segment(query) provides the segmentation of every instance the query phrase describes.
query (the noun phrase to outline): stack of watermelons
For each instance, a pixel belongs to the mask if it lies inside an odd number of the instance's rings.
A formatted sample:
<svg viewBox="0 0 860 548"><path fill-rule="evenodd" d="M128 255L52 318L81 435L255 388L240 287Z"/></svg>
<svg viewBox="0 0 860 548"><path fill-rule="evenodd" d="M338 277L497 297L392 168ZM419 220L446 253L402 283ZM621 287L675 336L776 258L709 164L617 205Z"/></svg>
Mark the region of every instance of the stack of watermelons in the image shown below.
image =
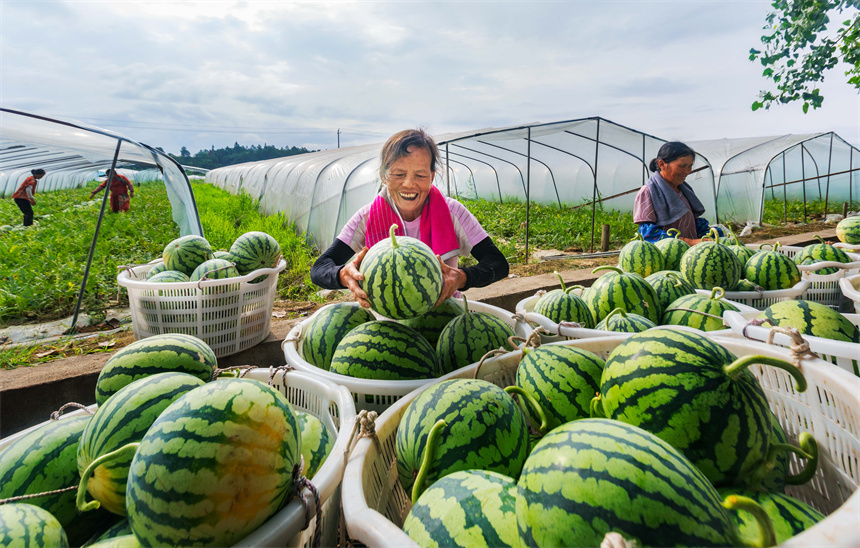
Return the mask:
<svg viewBox="0 0 860 548"><path fill-rule="evenodd" d="M406 406L395 435L395 454L400 484L414 500L402 528L419 546L600 546L608 535L641 546L769 546L780 543L825 518L823 514L784 493L786 485L804 484L817 472L818 446L808 433L799 434L800 447L787 443L785 433L769 408L761 386L747 369L752 362L783 368L794 377L797 391L806 389L802 373L787 362L754 356L739 359L711 340L694 332L659 328L630 336L603 359L587 351L559 343L524 351L516 375L517 386L503 390L487 381L466 379L444 381L425 390ZM803 470L792 475L788 466L790 452L799 458Z"/></svg>
<svg viewBox="0 0 860 548"><path fill-rule="evenodd" d="M98 405L96 413L52 420L0 450L0 499L77 488L0 505L0 546L79 546L87 542L109 542L124 546L228 546L247 536L278 511L293 494L300 463L305 463L301 474L312 479L334 446L334 436L316 416L294 409L279 390L259 381L236 378L212 379L218 364L214 352L202 341L186 334L157 335L131 344L110 358L98 378L95 395Z"/></svg>
<svg viewBox="0 0 860 548"><path fill-rule="evenodd" d="M152 267L147 273L146 281L156 283L185 282L206 279L222 279L243 276L262 268L275 268L281 257L280 245L273 237L263 232L248 232L236 238L229 251L213 251L208 241L204 237L193 235L183 236L172 241L165 247L161 262ZM263 277L252 282L262 281Z"/></svg>

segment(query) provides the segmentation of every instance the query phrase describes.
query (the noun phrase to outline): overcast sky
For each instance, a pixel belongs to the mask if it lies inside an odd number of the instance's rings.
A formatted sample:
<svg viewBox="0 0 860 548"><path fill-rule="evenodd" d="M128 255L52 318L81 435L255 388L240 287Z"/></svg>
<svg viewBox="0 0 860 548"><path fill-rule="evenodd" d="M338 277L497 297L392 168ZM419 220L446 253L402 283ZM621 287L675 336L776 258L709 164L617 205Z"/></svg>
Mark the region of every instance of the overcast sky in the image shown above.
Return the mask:
<svg viewBox="0 0 860 548"><path fill-rule="evenodd" d="M341 130L341 146L378 142L402 128L421 126L437 133L599 116L662 138L686 140L832 131L860 146L860 99L839 69L830 72L823 87L824 107L804 115L797 104L752 113L749 106L767 83L761 76L761 66L748 60L749 48L758 47L770 1L434 2L173 2L0 0L0 106L46 115L70 118L117 131L131 138L177 154L183 144L191 151L234 144L268 144L324 149L337 147L337 128Z"/></svg>

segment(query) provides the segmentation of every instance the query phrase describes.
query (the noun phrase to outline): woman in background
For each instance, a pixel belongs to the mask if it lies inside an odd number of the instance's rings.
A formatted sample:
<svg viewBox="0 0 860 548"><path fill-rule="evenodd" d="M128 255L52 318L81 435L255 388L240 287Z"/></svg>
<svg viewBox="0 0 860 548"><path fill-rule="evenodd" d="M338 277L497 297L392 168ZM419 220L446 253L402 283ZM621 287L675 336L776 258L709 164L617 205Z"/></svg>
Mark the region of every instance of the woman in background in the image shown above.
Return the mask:
<svg viewBox="0 0 860 548"><path fill-rule="evenodd" d="M46 173L44 169L35 169L31 171L31 176L25 179L12 196L15 202L23 214L23 226L32 226L34 217L32 206L36 204L34 196L38 180L44 177Z"/></svg>
<svg viewBox="0 0 860 548"><path fill-rule="evenodd" d="M134 198L134 188L132 183L124 176L118 173L114 170L108 169L106 172L106 180L91 192L90 199L91 199L107 186L109 186L111 211L115 213L122 211L128 211L130 207L130 198Z"/></svg>

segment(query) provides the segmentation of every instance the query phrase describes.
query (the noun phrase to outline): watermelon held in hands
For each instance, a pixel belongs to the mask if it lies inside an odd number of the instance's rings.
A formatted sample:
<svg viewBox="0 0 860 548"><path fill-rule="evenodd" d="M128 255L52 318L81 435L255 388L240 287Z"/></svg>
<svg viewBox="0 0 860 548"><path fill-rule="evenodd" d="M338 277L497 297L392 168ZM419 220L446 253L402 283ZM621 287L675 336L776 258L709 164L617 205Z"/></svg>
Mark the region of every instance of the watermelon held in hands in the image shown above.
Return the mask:
<svg viewBox="0 0 860 548"><path fill-rule="evenodd" d="M255 270L263 268L275 268L279 263L281 255L280 243L267 233L256 231L244 233L236 239L230 248L229 253L240 275L245 275Z"/></svg>
<svg viewBox="0 0 860 548"><path fill-rule="evenodd" d="M656 245L646 241L642 237L642 235L637 232L632 241L628 242L622 249L619 256L619 267L626 272L631 273L636 273L644 278L658 271L664 270L664 258L660 250Z"/></svg>
<svg viewBox="0 0 860 548"><path fill-rule="evenodd" d="M841 242L852 245L856 245L860 244L860 216L854 215L845 218L838 223L836 227L836 236Z"/></svg>
<svg viewBox="0 0 860 548"><path fill-rule="evenodd" d="M670 271L675 271L679 270L681 257L690 247L688 243L683 240L679 239L680 231L675 228L670 228L667 232L668 236L658 241L654 244L661 253L664 259L663 268Z"/></svg>
<svg viewBox="0 0 860 548"><path fill-rule="evenodd" d="M365 255L360 265L360 272L364 277L361 286L367 294L372 309L382 316L395 320L403 320L413 318L427 312L435 305L441 294L443 283L442 270L438 259L429 246L417 239L404 236L395 236L396 224L390 227L390 237L376 243Z"/></svg>
<svg viewBox="0 0 860 548"><path fill-rule="evenodd" d="M582 286L577 285L566 287L560 274L556 270L554 274L560 279L561 288L552 290L541 296L535 304L533 311L544 316L555 323L570 322L578 323L584 327L591 329L594 325L594 320L584 299L572 292L576 289L585 290Z"/></svg>
<svg viewBox="0 0 860 548"><path fill-rule="evenodd" d="M771 250L761 250L753 255L746 263L744 267L744 278L766 290L774 290L789 289L801 281L802 276L794 261L787 256L777 251L781 244L776 243Z"/></svg>
<svg viewBox="0 0 860 548"><path fill-rule="evenodd" d="M163 260L167 270L176 270L190 276L200 264L214 258L214 254L208 241L204 237L193 235L187 235L172 241L165 248L163 254Z"/></svg>

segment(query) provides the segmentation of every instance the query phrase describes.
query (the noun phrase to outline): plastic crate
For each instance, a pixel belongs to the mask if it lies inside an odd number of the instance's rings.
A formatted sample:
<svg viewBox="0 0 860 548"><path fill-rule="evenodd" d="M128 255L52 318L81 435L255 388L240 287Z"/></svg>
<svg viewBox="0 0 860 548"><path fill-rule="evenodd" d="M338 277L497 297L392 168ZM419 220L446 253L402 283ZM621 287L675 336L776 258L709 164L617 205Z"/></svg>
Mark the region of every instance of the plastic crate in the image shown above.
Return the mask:
<svg viewBox="0 0 860 548"><path fill-rule="evenodd" d="M314 498L308 489L302 490L302 496L309 508L314 509L316 515L305 530L306 513L302 501L295 497L255 531L239 542L235 546L274 546L311 547L317 519L321 521L320 546L336 546L338 542L341 490L341 484L345 464L343 456L347 447L356 415L351 396L347 390L319 378L297 371L279 372L274 375L273 386L283 393L294 409L305 411L319 418L335 439L334 447L326 460L311 481L318 491L320 499L320 509L315 509ZM243 377L267 383L270 375L269 367L249 370ZM43 423L0 440L0 450L44 424ZM63 415L59 420L82 414L83 409ZM88 409L95 412L97 405L91 405Z"/></svg>
<svg viewBox="0 0 860 548"><path fill-rule="evenodd" d="M851 252L860 253L860 244L851 244L845 243L840 241L833 244L834 246L842 249L847 252Z"/></svg>
<svg viewBox="0 0 860 548"><path fill-rule="evenodd" d="M321 369L307 362L302 355L302 344L305 327L313 319L313 315L293 328L282 343L286 363L300 370L345 387L352 393L356 409L360 411L365 410L381 413L405 395L422 386L435 381L435 379L397 380L377 380L356 378ZM513 329L516 336L528 338L533 330L529 325L521 321L509 312L497 307L476 301L469 301L469 310L473 312L484 312L489 313L503 320ZM320 313L331 305L327 305L316 312L314 316ZM347 303L357 307L358 303Z"/></svg>
<svg viewBox="0 0 860 548"><path fill-rule="evenodd" d="M852 302L856 313L860 314L860 274L843 278L839 282L841 291L846 299Z"/></svg>
<svg viewBox="0 0 860 548"><path fill-rule="evenodd" d="M595 337L602 337L614 334L613 332L593 329L572 327L568 325L555 323L544 315L533 312L534 307L541 296L537 294L520 301L516 307L517 313L527 321L541 327L551 335L541 337L544 343L570 339L581 339ZM757 310L747 305L724 298L723 300L729 302L735 306L742 312L757 312ZM708 332L708 335L721 334L725 335L730 334L730 329ZM581 290L573 289L574 294L581 295Z"/></svg>
<svg viewBox="0 0 860 548"><path fill-rule="evenodd" d="M860 376L860 344L841 341L806 335L802 337L809 345L811 350L824 360L834 364L854 375ZM738 335L757 341L764 342L768 340L772 328L768 325L757 326L748 324L749 321L758 317L760 313L749 313L741 314L729 311L724 317L733 332ZM781 333L774 333L773 344L785 347L791 347L791 337ZM846 318L860 328L860 314L843 314Z"/></svg>
<svg viewBox="0 0 860 548"><path fill-rule="evenodd" d="M799 433L806 430L815 436L820 448L819 468L812 480L805 485L788 487L786 492L828 515L826 519L786 542L781 546L860 546L860 529L857 517L860 513L860 495L857 491L860 473L860 380L844 371L818 359L804 359L800 365L809 385L804 393L795 392L790 374L776 368L754 365L749 369L761 383L770 405L791 442L796 444ZM351 453L344 475L343 490L351 494L342 501L349 537L373 548L417 546L400 528L411 507L410 498L401 486L396 472L395 451L395 433L406 407L422 390L418 390L403 398L377 419L375 429L379 444L370 439L361 439ZM485 361L478 376L500 386L512 385L521 351ZM735 339L718 339L720 344L737 356L755 354L791 360L791 353L786 349ZM618 335L610 337L583 339L555 344L575 346L605 357L629 335ZM476 365L441 378L472 378ZM800 464L792 454L791 471L797 474Z"/></svg>
<svg viewBox="0 0 860 548"><path fill-rule="evenodd" d="M763 310L775 303L787 300L802 300L804 296L813 283L807 279L803 279L790 288L779 290L747 291L725 291L724 298L736 303L739 303L757 310ZM703 295L709 296L712 290L697 289L696 292Z"/></svg>
<svg viewBox="0 0 860 548"><path fill-rule="evenodd" d="M179 333L192 335L206 342L218 357L227 356L247 349L264 340L269 334L278 276L287 266L282 258L276 267L271 269L259 269L241 277L193 282L155 283L145 281L147 271L163 261L157 261L121 271L117 277L118 284L127 289L130 303L133 333L137 340L164 333ZM257 283L250 283L261 275L267 278Z"/></svg>

